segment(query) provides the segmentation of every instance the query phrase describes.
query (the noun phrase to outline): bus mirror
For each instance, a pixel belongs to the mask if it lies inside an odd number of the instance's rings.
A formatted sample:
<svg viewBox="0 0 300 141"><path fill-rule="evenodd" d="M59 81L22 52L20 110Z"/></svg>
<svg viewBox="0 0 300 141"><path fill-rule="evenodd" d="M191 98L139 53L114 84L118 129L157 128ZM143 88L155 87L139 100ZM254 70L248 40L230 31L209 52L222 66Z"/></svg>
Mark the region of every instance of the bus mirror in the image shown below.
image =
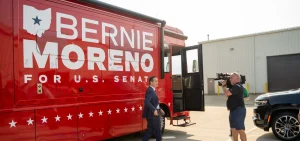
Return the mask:
<svg viewBox="0 0 300 141"><path fill-rule="evenodd" d="M167 62L165 72L169 72L170 70L169 71L170 66L169 62Z"/></svg>
<svg viewBox="0 0 300 141"><path fill-rule="evenodd" d="M197 63L198 65L197 60L193 60L193 72L198 72L198 66Z"/></svg>

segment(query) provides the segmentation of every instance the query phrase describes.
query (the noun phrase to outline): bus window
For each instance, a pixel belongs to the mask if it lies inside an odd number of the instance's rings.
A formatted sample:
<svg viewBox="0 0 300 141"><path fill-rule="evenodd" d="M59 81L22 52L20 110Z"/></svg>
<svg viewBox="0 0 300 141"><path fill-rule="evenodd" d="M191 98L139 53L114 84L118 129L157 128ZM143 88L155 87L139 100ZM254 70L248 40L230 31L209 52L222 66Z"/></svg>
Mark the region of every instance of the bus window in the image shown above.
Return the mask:
<svg viewBox="0 0 300 141"><path fill-rule="evenodd" d="M172 56L172 75L181 75L181 55L175 55L177 56Z"/></svg>
<svg viewBox="0 0 300 141"><path fill-rule="evenodd" d="M194 49L186 51L187 67L187 71L188 71L187 73L199 72L198 65L197 67L198 61L198 51L197 49Z"/></svg>
<svg viewBox="0 0 300 141"><path fill-rule="evenodd" d="M182 74L181 69L181 59L180 50L182 47L173 46L172 49L172 75L180 75Z"/></svg>

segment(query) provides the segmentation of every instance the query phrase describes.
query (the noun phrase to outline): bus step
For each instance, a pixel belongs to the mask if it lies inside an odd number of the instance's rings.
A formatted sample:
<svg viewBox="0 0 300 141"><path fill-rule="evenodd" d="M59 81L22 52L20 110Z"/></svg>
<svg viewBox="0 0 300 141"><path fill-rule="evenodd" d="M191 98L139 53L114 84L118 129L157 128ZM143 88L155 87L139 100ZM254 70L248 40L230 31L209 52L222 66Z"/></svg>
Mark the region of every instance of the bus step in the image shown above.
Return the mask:
<svg viewBox="0 0 300 141"><path fill-rule="evenodd" d="M177 120L177 125L172 124L174 125L172 126L179 126L184 127L196 124L197 123L192 123L190 119L190 117L184 116L180 116L176 117L173 117L173 120ZM178 120L182 120L185 122L181 124L178 124ZM187 118L189 120L187 123Z"/></svg>

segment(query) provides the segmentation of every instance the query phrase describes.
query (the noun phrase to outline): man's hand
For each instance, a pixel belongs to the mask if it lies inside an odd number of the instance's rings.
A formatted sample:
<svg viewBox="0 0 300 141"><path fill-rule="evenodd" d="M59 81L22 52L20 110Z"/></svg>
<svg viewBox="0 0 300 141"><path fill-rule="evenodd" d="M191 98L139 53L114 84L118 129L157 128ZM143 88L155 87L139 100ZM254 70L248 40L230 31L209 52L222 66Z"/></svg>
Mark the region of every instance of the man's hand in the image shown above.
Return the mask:
<svg viewBox="0 0 300 141"><path fill-rule="evenodd" d="M249 97L245 97L244 100L244 101L248 101L250 98Z"/></svg>
<svg viewBox="0 0 300 141"><path fill-rule="evenodd" d="M223 80L222 79L222 83L221 81L222 86L226 86L227 81Z"/></svg>
<svg viewBox="0 0 300 141"><path fill-rule="evenodd" d="M224 80L221 82L223 91L226 97L227 96L228 97L232 95L232 94L226 87L225 88L227 81Z"/></svg>
<svg viewBox="0 0 300 141"><path fill-rule="evenodd" d="M163 115L165 115L165 112L161 109L160 108L160 113Z"/></svg>
<svg viewBox="0 0 300 141"><path fill-rule="evenodd" d="M299 109L298 117L298 121L300 121L300 111Z"/></svg>
<svg viewBox="0 0 300 141"><path fill-rule="evenodd" d="M156 110L154 110L154 116L158 116L158 111Z"/></svg>

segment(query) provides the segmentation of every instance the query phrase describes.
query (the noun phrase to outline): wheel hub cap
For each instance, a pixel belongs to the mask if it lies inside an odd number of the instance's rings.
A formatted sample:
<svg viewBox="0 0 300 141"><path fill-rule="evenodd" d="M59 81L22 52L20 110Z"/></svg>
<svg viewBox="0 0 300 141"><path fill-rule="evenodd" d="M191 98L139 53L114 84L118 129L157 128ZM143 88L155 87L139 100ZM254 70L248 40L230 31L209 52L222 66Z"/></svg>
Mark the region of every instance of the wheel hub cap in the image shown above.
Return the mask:
<svg viewBox="0 0 300 141"><path fill-rule="evenodd" d="M275 123L275 128L276 134L282 138L287 139L295 138L300 132L300 129L298 120L292 116L281 116Z"/></svg>

